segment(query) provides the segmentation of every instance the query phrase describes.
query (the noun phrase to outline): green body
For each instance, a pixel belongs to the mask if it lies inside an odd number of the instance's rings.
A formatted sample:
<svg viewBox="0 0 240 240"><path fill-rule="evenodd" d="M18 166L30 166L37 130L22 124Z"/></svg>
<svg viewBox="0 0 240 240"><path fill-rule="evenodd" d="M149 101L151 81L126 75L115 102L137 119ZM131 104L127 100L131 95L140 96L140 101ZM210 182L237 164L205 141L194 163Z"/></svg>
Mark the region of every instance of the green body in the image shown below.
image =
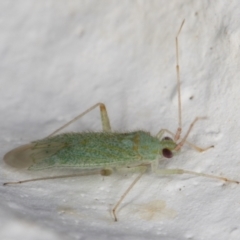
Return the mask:
<svg viewBox="0 0 240 240"><path fill-rule="evenodd" d="M34 170L55 167L69 167L92 168L137 165L158 159L161 155L162 149L167 148L172 149L177 145L172 141L166 140L164 141L152 136L148 132L140 131L135 132L123 133L90 132L82 133L70 133L62 134L37 141L31 142L31 152L30 156L34 163L29 169L36 169Z"/></svg>

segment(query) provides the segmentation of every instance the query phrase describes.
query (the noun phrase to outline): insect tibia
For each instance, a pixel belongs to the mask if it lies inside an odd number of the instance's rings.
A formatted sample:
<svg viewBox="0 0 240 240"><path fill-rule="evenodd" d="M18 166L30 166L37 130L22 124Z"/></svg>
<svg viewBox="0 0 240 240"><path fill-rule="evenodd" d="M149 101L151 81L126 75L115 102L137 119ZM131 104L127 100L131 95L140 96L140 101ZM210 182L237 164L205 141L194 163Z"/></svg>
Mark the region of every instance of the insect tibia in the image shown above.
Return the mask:
<svg viewBox="0 0 240 240"><path fill-rule="evenodd" d="M189 174L199 176L210 178L211 178L223 181L228 182L239 184L239 181L234 180L226 178L227 177L222 177L209 174L201 173L187 170L181 169L155 169L154 173L155 172L157 174L164 175L181 174Z"/></svg>
<svg viewBox="0 0 240 240"><path fill-rule="evenodd" d="M183 173L196 175L204 177L211 178L224 181L226 182L230 182L234 183L239 184L239 181L234 180L226 178L227 177L222 177L208 174L200 173L187 170L184 170L178 169L182 171L181 172L180 174L185 174Z"/></svg>
<svg viewBox="0 0 240 240"><path fill-rule="evenodd" d="M39 178L30 179L14 182L7 182L3 183L3 186L9 185L20 184L30 182L36 181L49 180L54 179L67 178L78 177L94 175L102 175L102 170L91 170L93 171L88 171L79 173L77 174L61 175L49 177L45 177ZM107 171L106 174L108 173L109 175L105 175L103 176L107 176L111 175L109 173L111 171Z"/></svg>

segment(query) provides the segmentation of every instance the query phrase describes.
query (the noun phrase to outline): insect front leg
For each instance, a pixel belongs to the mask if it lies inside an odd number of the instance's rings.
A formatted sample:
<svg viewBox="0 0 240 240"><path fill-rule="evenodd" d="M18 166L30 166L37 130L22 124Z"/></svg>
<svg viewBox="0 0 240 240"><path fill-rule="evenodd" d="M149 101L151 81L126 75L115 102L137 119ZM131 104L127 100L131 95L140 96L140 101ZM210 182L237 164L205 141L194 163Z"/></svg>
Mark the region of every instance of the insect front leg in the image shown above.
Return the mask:
<svg viewBox="0 0 240 240"><path fill-rule="evenodd" d="M208 147L204 148L197 146L194 144L186 140L183 142L188 145L192 148L199 152L203 152L209 150L209 149L215 147L212 145ZM157 137L160 141L161 140L165 132L169 134L174 137L176 135L167 129L161 129L157 135Z"/></svg>
<svg viewBox="0 0 240 240"><path fill-rule="evenodd" d="M89 108L85 111L74 118L70 121L65 124L61 127L56 130L48 136L46 137L50 137L55 135L63 129L65 128L85 115L96 108L99 107L100 109L101 120L102 124L103 132L111 132L111 127L107 111L105 104L101 103L98 103Z"/></svg>
<svg viewBox="0 0 240 240"><path fill-rule="evenodd" d="M207 118L205 117L196 117L192 123L191 123L187 132L183 138L181 139L179 143L177 143L175 150L179 150L185 143L187 144L194 149L199 152L202 152L214 147L213 145L209 146L210 147L203 148L199 147L192 143L186 140L193 127L198 120L203 120ZM161 129L156 136L159 140L161 140L165 132L166 132L171 135L172 135L174 139L176 135L170 131L166 129ZM175 139L174 140L175 142Z"/></svg>

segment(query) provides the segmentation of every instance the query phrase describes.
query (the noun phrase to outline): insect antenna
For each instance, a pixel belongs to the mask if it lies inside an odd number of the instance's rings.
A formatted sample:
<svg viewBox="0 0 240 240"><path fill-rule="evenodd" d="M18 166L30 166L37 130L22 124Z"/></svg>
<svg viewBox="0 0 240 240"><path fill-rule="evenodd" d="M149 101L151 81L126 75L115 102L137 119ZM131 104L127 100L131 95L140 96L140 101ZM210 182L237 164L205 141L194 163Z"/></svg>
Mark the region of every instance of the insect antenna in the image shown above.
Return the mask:
<svg viewBox="0 0 240 240"><path fill-rule="evenodd" d="M180 84L181 86L180 78L180 74L179 59L179 55L178 38L184 24L185 20L186 19L184 19L180 27L175 39L176 47L176 66L177 78L177 82L178 100L178 127L176 133L174 137L174 141L175 141L179 140L182 130L182 112L181 95L181 89Z"/></svg>

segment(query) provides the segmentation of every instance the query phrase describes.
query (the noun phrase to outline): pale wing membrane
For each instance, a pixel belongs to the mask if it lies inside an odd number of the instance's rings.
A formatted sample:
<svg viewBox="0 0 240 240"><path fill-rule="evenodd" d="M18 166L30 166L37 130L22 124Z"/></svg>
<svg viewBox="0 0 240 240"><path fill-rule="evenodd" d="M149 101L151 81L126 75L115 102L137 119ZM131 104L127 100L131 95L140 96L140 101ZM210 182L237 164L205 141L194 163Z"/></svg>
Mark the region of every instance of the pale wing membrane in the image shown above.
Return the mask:
<svg viewBox="0 0 240 240"><path fill-rule="evenodd" d="M61 142L47 142L37 141L32 143L35 145L33 145L32 150L31 156L34 161L34 163L37 163L44 159L52 156L58 152L60 150L65 147L66 144Z"/></svg>
<svg viewBox="0 0 240 240"><path fill-rule="evenodd" d="M47 142L32 142L32 143L20 146L20 147L14 149L9 152L4 156L4 160L6 164L12 167L20 169L26 169L42 161L42 160L55 154L61 149L64 147L64 144L60 142L55 142L51 143Z"/></svg>

